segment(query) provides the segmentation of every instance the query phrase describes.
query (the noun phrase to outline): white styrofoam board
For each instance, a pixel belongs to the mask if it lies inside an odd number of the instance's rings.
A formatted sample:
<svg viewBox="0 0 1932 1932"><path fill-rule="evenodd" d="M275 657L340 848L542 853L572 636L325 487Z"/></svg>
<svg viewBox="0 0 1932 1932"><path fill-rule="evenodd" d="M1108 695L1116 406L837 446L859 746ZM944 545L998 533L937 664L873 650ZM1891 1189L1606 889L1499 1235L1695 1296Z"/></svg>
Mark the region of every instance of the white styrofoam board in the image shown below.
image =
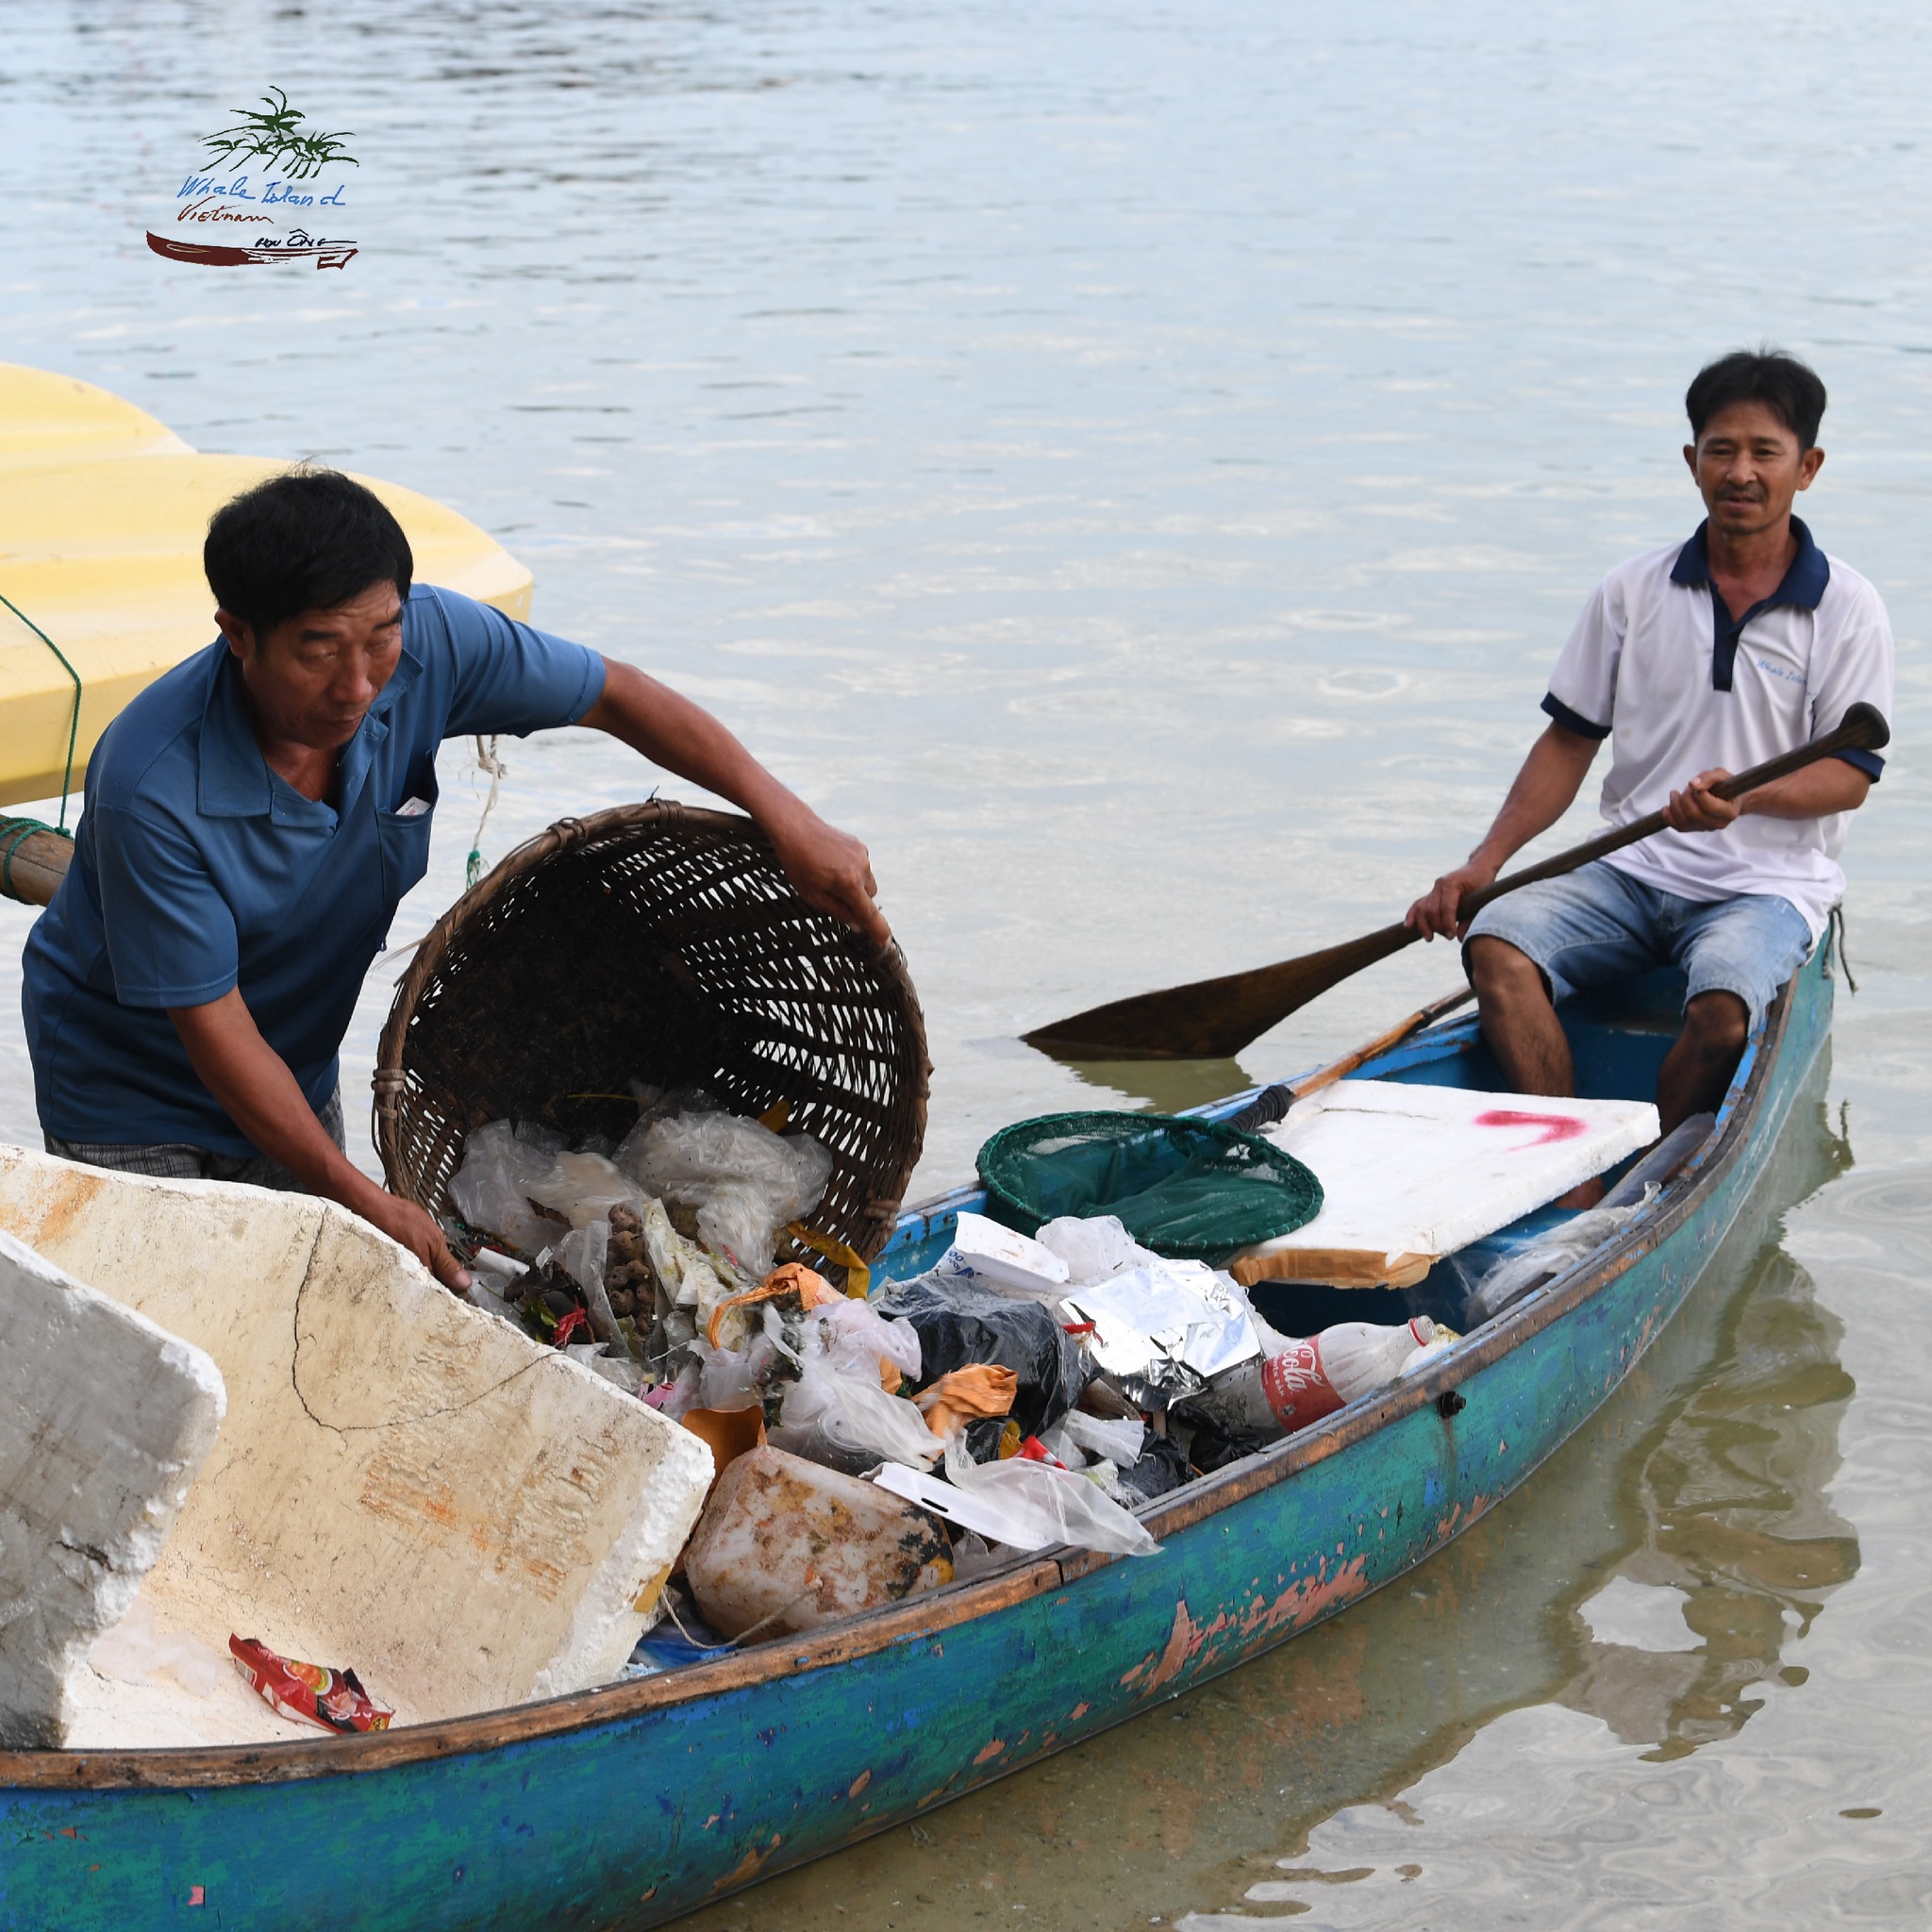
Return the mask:
<svg viewBox="0 0 1932 1932"><path fill-rule="evenodd" d="M700 1441L577 1363L449 1294L405 1251L341 1208L311 1198L213 1182L166 1181L90 1169L21 1148L0 1147L0 1228L211 1358L226 1387L229 1413L141 1591L158 1618L224 1654L230 1633L256 1637L282 1655L356 1670L402 1724L496 1708L609 1680L625 1661L701 1505L713 1464ZM92 1673L66 1741L93 1749L117 1742L125 1687ZM192 1725L193 1710L162 1685L143 1716ZM264 1704L260 1737L288 1735Z"/></svg>
<svg viewBox="0 0 1932 1932"><path fill-rule="evenodd" d="M158 1556L215 1441L226 1404L223 1379L209 1355L90 1287L0 1230L0 1744L55 1749L66 1742L79 1688L88 1677L87 1654L101 1632L120 1622Z"/></svg>
<svg viewBox="0 0 1932 1932"><path fill-rule="evenodd" d="M1647 1101L1563 1099L1373 1080L1343 1080L1294 1104L1286 1119L1267 1130L1267 1137L1307 1165L1324 1186L1324 1207L1314 1220L1296 1231L1242 1251L1241 1259L1296 1250L1357 1251L1388 1257L1449 1255L1560 1196L1658 1136L1657 1109Z"/></svg>

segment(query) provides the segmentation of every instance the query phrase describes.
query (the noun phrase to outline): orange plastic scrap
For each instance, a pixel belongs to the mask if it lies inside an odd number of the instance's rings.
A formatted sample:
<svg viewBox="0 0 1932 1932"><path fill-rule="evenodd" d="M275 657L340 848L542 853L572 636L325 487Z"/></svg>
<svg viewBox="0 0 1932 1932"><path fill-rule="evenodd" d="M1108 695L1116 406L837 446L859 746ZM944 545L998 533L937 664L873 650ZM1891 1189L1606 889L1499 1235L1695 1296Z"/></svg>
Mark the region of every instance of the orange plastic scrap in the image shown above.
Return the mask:
<svg viewBox="0 0 1932 1932"><path fill-rule="evenodd" d="M387 1730L394 1712L376 1707L351 1669L337 1670L280 1657L255 1639L230 1635L229 1649L242 1676L273 1707L285 1716L310 1722L336 1732Z"/></svg>
<svg viewBox="0 0 1932 1932"><path fill-rule="evenodd" d="M759 1287L718 1303L708 1321L707 1340L713 1348L718 1346L721 1323L728 1310L789 1295L795 1295L806 1312L822 1304L836 1302L841 1298L820 1274L799 1262L787 1262L774 1269Z"/></svg>
<svg viewBox="0 0 1932 1932"><path fill-rule="evenodd" d="M1007 1416L1017 1395L1018 1374L1010 1368L974 1363L949 1372L914 1398L932 1434L942 1439L973 1418Z"/></svg>
<svg viewBox="0 0 1932 1932"><path fill-rule="evenodd" d="M680 1419L683 1428L704 1441L713 1456L714 1470L712 1486L730 1463L740 1456L766 1443L763 1411L759 1407L755 1406L729 1411L697 1408L688 1409Z"/></svg>

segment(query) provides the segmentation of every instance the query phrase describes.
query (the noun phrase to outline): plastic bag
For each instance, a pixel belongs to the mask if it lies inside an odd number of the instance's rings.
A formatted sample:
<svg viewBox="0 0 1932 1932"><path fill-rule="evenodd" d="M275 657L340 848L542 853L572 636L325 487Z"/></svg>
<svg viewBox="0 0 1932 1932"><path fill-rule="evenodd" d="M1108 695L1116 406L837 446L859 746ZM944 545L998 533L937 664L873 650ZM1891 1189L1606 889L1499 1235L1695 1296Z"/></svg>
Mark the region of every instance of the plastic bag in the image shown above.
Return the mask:
<svg viewBox="0 0 1932 1932"><path fill-rule="evenodd" d="M466 1138L463 1163L449 1183L449 1194L465 1220L475 1227L490 1231L518 1249L531 1253L545 1245L558 1227L532 1210L531 1198L540 1198L563 1144L560 1137L546 1129L498 1119L475 1128Z"/></svg>
<svg viewBox="0 0 1932 1932"><path fill-rule="evenodd" d="M928 1467L943 1447L911 1402L884 1392L875 1372L838 1369L817 1357L805 1358L798 1380L786 1389L781 1410L782 1437L774 1434L774 1444L831 1466L849 1468L855 1461L867 1470L884 1460Z"/></svg>
<svg viewBox="0 0 1932 1932"><path fill-rule="evenodd" d="M1541 1285L1587 1257L1649 1204L1658 1189L1647 1186L1641 1199L1622 1206L1599 1208L1581 1212L1557 1229L1494 1264L1471 1291L1466 1311L1466 1325L1472 1327L1497 1316Z"/></svg>
<svg viewBox="0 0 1932 1932"><path fill-rule="evenodd" d="M463 1163L449 1184L451 1197L467 1223L496 1235L524 1253L535 1253L569 1230L604 1221L613 1204L641 1208L644 1199L635 1182L600 1155L567 1152L559 1135L541 1126L501 1120L480 1125L466 1138Z"/></svg>
<svg viewBox="0 0 1932 1932"><path fill-rule="evenodd" d="M650 1194L696 1208L700 1240L747 1274L762 1277L772 1267L779 1229L816 1208L831 1176L834 1157L821 1142L806 1135L781 1137L757 1122L723 1112L691 1112L639 1124L617 1149L617 1165Z"/></svg>
<svg viewBox="0 0 1932 1932"><path fill-rule="evenodd" d="M807 1347L822 1355L828 1365L845 1372L875 1371L879 1360L890 1361L907 1381L916 1383L922 1374L923 1352L918 1330L904 1318L890 1320L869 1304L842 1297L813 1309L803 1332Z"/></svg>
<svg viewBox="0 0 1932 1932"><path fill-rule="evenodd" d="M698 1336L688 1343L689 1354L700 1364L695 1406L724 1411L760 1405L770 1384L790 1374L789 1362L795 1359L778 1331L778 1319L774 1311L761 1328L750 1334L741 1346L716 1348Z"/></svg>
<svg viewBox="0 0 1932 1932"><path fill-rule="evenodd" d="M1144 1526L1083 1475L1019 1457L988 1464L974 1463L957 1436L947 1446L945 1484L908 1467L888 1465L874 1479L882 1486L985 1538L1026 1552L1064 1544L1124 1555L1156 1555L1159 1548Z"/></svg>
<svg viewBox="0 0 1932 1932"><path fill-rule="evenodd" d="M710 1319L720 1306L753 1285L720 1271L725 1267L676 1232L661 1202L652 1200L640 1216L642 1239L653 1272L674 1307L694 1309L698 1330L708 1333ZM743 1312L731 1309L720 1324L719 1341L723 1346L741 1346L753 1331Z"/></svg>
<svg viewBox="0 0 1932 1932"><path fill-rule="evenodd" d="M1092 1372L1083 1351L1043 1307L1028 1301L1010 1299L961 1279L936 1273L888 1285L870 1304L879 1314L906 1318L917 1332L922 1351L922 1375L930 1382L955 1368L978 1362L1015 1370L1019 1386L1011 1414L1024 1434L1036 1434L1060 1419L1073 1406Z"/></svg>
<svg viewBox="0 0 1932 1932"><path fill-rule="evenodd" d="M586 1368L630 1394L640 1394L642 1374L641 1366L626 1355L613 1356L604 1354L602 1343L567 1344L564 1353Z"/></svg>
<svg viewBox="0 0 1932 1932"><path fill-rule="evenodd" d="M1061 1421L1060 1428L1082 1450L1109 1461L1123 1469L1131 1468L1140 1457L1148 1431L1140 1420L1103 1420L1074 1408Z"/></svg>
<svg viewBox="0 0 1932 1932"><path fill-rule="evenodd" d="M944 1439L973 1419L1005 1418L1009 1414L1017 1390L1017 1375L1012 1369L976 1362L951 1370L929 1385L914 1401L931 1433Z"/></svg>
<svg viewBox="0 0 1932 1932"><path fill-rule="evenodd" d="M1175 1491L1193 1477L1189 1457L1171 1437L1150 1436L1140 1457L1130 1466L1119 1470L1118 1484L1129 1507Z"/></svg>
<svg viewBox="0 0 1932 1932"><path fill-rule="evenodd" d="M1063 1216L1042 1225L1035 1239L1068 1266L1068 1290L1091 1286L1131 1269L1158 1264L1158 1257L1134 1241L1118 1218L1109 1214L1090 1217Z"/></svg>

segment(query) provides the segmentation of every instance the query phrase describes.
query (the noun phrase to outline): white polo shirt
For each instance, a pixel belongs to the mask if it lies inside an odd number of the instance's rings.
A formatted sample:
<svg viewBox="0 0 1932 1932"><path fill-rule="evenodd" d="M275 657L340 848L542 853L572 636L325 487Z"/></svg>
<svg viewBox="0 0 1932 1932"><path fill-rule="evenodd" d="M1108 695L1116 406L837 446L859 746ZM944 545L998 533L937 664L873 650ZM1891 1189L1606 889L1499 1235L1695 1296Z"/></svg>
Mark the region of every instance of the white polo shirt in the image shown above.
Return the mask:
<svg viewBox="0 0 1932 1932"><path fill-rule="evenodd" d="M1806 525L1792 517L1798 553L1775 592L1735 619L1709 578L1705 525L1688 541L1636 558L1611 572L1588 603L1557 662L1542 708L1561 725L1590 738L1611 740L1612 762L1601 794L1601 816L1619 826L1666 806L1671 791L1707 769L1740 772L1836 729L1850 705L1862 700L1892 718L1894 648L1888 614L1867 580L1817 547ZM1607 863L1660 890L1702 903L1742 894L1775 894L1796 906L1817 938L1846 883L1838 863L1849 813L1809 820L1744 816L1719 833L1683 834L1668 829L1611 856ZM1884 761L1873 753L1839 754L1876 780Z"/></svg>

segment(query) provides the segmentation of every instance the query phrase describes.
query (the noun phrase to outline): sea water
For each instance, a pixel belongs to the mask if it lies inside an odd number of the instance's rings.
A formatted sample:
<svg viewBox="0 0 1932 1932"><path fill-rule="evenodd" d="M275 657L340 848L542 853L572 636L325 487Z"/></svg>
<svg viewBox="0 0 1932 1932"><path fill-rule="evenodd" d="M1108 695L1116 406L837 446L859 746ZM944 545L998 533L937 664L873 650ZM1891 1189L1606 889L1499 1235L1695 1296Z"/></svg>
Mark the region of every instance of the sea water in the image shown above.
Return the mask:
<svg viewBox="0 0 1932 1932"><path fill-rule="evenodd" d="M1475 841L1534 732L1549 662L1601 573L1694 526L1679 397L1706 356L1769 340L1810 356L1831 388L1824 473L1802 507L1822 542L1880 586L1901 643L1892 764L1850 837L1850 956L1861 982L1751 1221L1626 1389L1534 1483L1416 1574L1267 1659L1095 1742L694 1920L708 1932L958 1924L1430 1925L1921 1924L1932 1900L1932 1604L1923 1285L1932 1259L1925 682L1932 263L1924 237L1932 23L1908 5L1272 6L1237 0L830 5L125 7L11 0L0 66L0 355L102 383L208 450L313 457L406 483L461 508L535 569L537 621L646 667L712 708L824 813L864 836L925 1008L936 1067L923 1189L959 1179L994 1125L1069 1104L1184 1104L1339 1053L1458 979L1453 956L1420 946L1317 1003L1231 1063L1069 1071L1016 1043L1021 1029L1115 995L1282 958L1384 923ZM143 234L207 158L197 144L272 84L351 142L338 220L357 258L217 270L160 261ZM590 733L506 741L508 780L480 840L491 861L554 819L683 785ZM486 788L468 746L450 746L432 866L366 983L343 1067L358 1155L375 1037L406 950L458 891ZM0 1028L0 1136L35 1139L29 1071L14 1024ZM11 1010L27 911L0 912L0 995ZM1588 793L1545 848L1590 830Z"/></svg>

